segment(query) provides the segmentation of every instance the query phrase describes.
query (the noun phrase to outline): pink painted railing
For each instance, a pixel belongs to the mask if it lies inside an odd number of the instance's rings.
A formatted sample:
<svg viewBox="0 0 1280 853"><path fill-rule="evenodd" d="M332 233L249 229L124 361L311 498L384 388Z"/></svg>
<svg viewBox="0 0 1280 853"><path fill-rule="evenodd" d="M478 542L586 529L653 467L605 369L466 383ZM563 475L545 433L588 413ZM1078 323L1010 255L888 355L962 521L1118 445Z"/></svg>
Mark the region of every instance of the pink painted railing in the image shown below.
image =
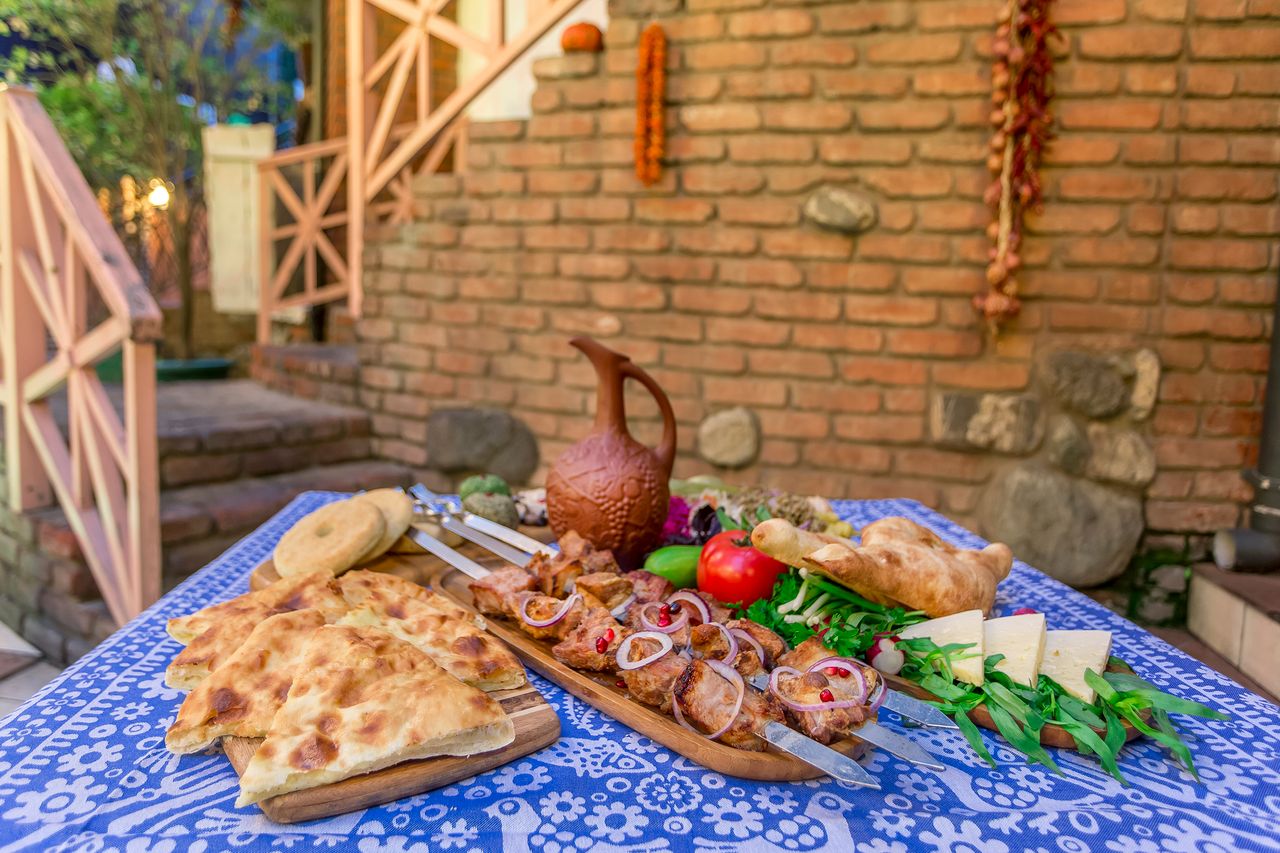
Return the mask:
<svg viewBox="0 0 1280 853"><path fill-rule="evenodd" d="M0 87L0 402L4 417L4 447L9 504L17 512L48 506L56 499L66 515L113 617L122 624L159 597L161 583L156 424L155 347L163 323L160 311L45 112L31 91ZM119 349L123 358L123 420L116 410L95 370L95 364ZM65 390L67 418L64 426L55 415L52 400Z"/></svg>
<svg viewBox="0 0 1280 853"><path fill-rule="evenodd" d="M528 0L526 24L515 34L505 32L506 0L488 0L486 33L471 33L450 17L450 0L346 0L348 136L283 151L261 164L262 292L258 331L260 342L268 342L272 313L284 307L321 304L345 298L353 316L360 316L363 289L361 279L364 236L369 223L408 221L414 217L412 186L415 176L438 171L452 150L455 170L464 166L465 109L581 0ZM432 93L431 56L433 39L480 59L478 67L438 104ZM379 53L374 42L376 16L381 13L395 21L398 31L385 51ZM304 173L290 181L281 171L291 167ZM277 221L282 208L290 221ZM402 121L406 111L413 113L412 121ZM282 240L291 242L277 255ZM405 107L412 87L411 110Z"/></svg>

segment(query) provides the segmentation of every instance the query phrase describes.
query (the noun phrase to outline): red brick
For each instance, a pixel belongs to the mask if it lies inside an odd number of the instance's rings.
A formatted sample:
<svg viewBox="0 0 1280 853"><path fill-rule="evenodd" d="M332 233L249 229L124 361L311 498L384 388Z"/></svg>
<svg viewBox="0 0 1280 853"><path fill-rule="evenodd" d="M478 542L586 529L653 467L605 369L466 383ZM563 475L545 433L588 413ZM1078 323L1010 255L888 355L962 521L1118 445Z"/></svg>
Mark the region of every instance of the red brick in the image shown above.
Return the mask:
<svg viewBox="0 0 1280 853"><path fill-rule="evenodd" d="M865 323L898 326L912 326L929 325L936 321L938 314L938 304L936 299L895 296L882 297L857 295L844 297L844 311L846 320L852 323Z"/></svg>
<svg viewBox="0 0 1280 853"><path fill-rule="evenodd" d="M1158 467L1183 468L1203 468L1209 466L1224 467L1241 465L1248 457L1248 449L1244 443L1234 439L1218 439L1163 437L1156 439L1154 446Z"/></svg>
<svg viewBox="0 0 1280 853"><path fill-rule="evenodd" d="M795 202L757 198L742 199L724 198L718 202L719 219L725 223L767 225L789 225L798 223L800 219L800 208Z"/></svg>
<svg viewBox="0 0 1280 853"><path fill-rule="evenodd" d="M1159 257L1160 243L1153 239L1110 236L1108 237L1085 237L1074 239L1068 244L1064 253L1064 258L1067 264L1089 266L1148 266Z"/></svg>
<svg viewBox="0 0 1280 853"><path fill-rule="evenodd" d="M922 35L917 34L903 37L894 36L881 40L869 46L866 51L867 60L874 65L915 65L945 62L956 59L960 54L963 44L961 37L955 34L940 34Z"/></svg>
<svg viewBox="0 0 1280 853"><path fill-rule="evenodd" d="M764 46L756 44L718 42L704 45L690 45L680 50L687 68L694 70L718 70L734 68L759 68L765 65L767 53Z"/></svg>
<svg viewBox="0 0 1280 853"><path fill-rule="evenodd" d="M1235 98L1225 102L1189 102L1182 105L1181 120L1184 127L1195 130L1215 129L1253 130L1274 129L1280 126L1280 105L1273 101L1248 101Z"/></svg>
<svg viewBox="0 0 1280 853"><path fill-rule="evenodd" d="M936 102L895 102L893 103L868 103L858 107L858 124L861 129L873 131L886 130L938 130L950 122L951 110L947 104Z"/></svg>
<svg viewBox="0 0 1280 853"><path fill-rule="evenodd" d="M1121 21L1125 18L1125 0L1077 0L1054 8L1052 13L1054 22L1061 26L1081 24L1109 24Z"/></svg>
<svg viewBox="0 0 1280 853"><path fill-rule="evenodd" d="M626 277L631 266L626 258L606 255L574 255L570 254L561 256L558 260L560 271L564 275L581 277L591 279L620 279Z"/></svg>
<svg viewBox="0 0 1280 853"><path fill-rule="evenodd" d="M682 286L673 291L673 306L682 311L707 314L732 315L742 315L748 312L752 304L751 293L729 288L715 287Z"/></svg>
<svg viewBox="0 0 1280 853"><path fill-rule="evenodd" d="M785 406L788 394L786 381L778 379L736 378L724 377L704 377L702 384L704 397L710 402L739 404L745 400L751 400L756 406Z"/></svg>
<svg viewBox="0 0 1280 853"><path fill-rule="evenodd" d="M815 155L815 146L813 141L808 138L784 135L766 135L737 136L729 140L729 149L730 157L734 162L752 164L785 163L806 163L812 161Z"/></svg>
<svg viewBox="0 0 1280 853"><path fill-rule="evenodd" d="M935 384L946 386L996 391L1001 390L1007 391L1024 389L1027 385L1030 377L1030 368L1028 363L982 362L970 363L945 363L933 365L932 374Z"/></svg>
<svg viewBox="0 0 1280 853"><path fill-rule="evenodd" d="M595 283L589 289L592 300L595 304L605 308L618 309L653 310L666 308L666 292L661 286L629 283Z"/></svg>
<svg viewBox="0 0 1280 853"><path fill-rule="evenodd" d="M1276 184L1274 172L1260 170L1192 168L1182 170L1177 177L1176 187L1178 194L1185 198L1204 200L1256 201L1266 201L1276 197Z"/></svg>
<svg viewBox="0 0 1280 853"><path fill-rule="evenodd" d="M652 257L637 257L634 261L636 273L643 279L652 281L673 282L698 282L709 281L714 277L716 265L715 261L707 258L674 255L669 254Z"/></svg>
<svg viewBox="0 0 1280 853"><path fill-rule="evenodd" d="M1058 182L1058 192L1065 199L1104 200L1129 200L1148 199L1154 196L1156 189L1156 181L1149 176L1123 172L1087 171L1074 171L1062 176Z"/></svg>
<svg viewBox="0 0 1280 853"><path fill-rule="evenodd" d="M881 395L879 391L865 386L853 386L836 384L829 382L792 382L791 387L791 405L801 409L853 413L868 413L878 411L880 407Z"/></svg>
<svg viewBox="0 0 1280 853"><path fill-rule="evenodd" d="M771 57L774 65L785 67L796 66L832 66L843 67L853 64L857 58L857 47L846 40L821 40L810 38L791 42L776 44L771 47Z"/></svg>
<svg viewBox="0 0 1280 853"><path fill-rule="evenodd" d="M729 34L736 38L776 38L792 36L803 36L812 32L814 25L813 16L806 11L799 9L778 8L752 12L740 12L729 16Z"/></svg>
<svg viewBox="0 0 1280 853"><path fill-rule="evenodd" d="M1203 434L1214 436L1236 436L1251 438L1259 435L1262 423L1262 410L1255 406L1239 407L1233 406L1213 406L1204 413L1203 424Z"/></svg>
<svg viewBox="0 0 1280 853"><path fill-rule="evenodd" d="M760 111L754 106L746 104L700 104L683 107L679 111L679 117L682 125L694 133L720 133L724 131L736 131L757 129L761 124Z"/></svg>
<svg viewBox="0 0 1280 853"><path fill-rule="evenodd" d="M851 97L882 98L897 97L906 93L910 87L911 78L903 71L841 67L840 69L820 72L818 76L819 91L827 97Z"/></svg>
<svg viewBox="0 0 1280 853"><path fill-rule="evenodd" d="M816 102L794 102L796 103L765 104L762 109L765 128L788 131L810 130L815 131L833 131L845 129L851 124L853 116L851 108L839 104Z"/></svg>
<svg viewBox="0 0 1280 853"><path fill-rule="evenodd" d="M744 319L711 318L707 320L706 327L707 339L714 342L760 345L780 345L787 342L790 337L791 329L790 324L758 320Z"/></svg>
<svg viewBox="0 0 1280 853"><path fill-rule="evenodd" d="M1190 32L1191 55L1196 58L1211 59L1266 59L1280 57L1280 28L1220 28L1198 27Z"/></svg>
<svg viewBox="0 0 1280 853"><path fill-rule="evenodd" d="M835 435L842 438L864 441L874 441L888 443L910 443L922 440L924 436L924 427L923 418L916 416L884 415L852 415L840 414L832 418Z"/></svg>
<svg viewBox="0 0 1280 853"><path fill-rule="evenodd" d="M1225 503L1179 502L1154 501L1147 502L1144 509L1148 527L1154 530L1167 530L1183 532L1212 532L1217 530L1236 526L1240 516L1240 510L1235 504Z"/></svg>
<svg viewBox="0 0 1280 853"><path fill-rule="evenodd" d="M750 99L789 98L808 98L814 92L814 82L813 75L807 71L771 68L765 71L739 72L730 72L725 74L725 84L728 97Z"/></svg>
<svg viewBox="0 0 1280 853"><path fill-rule="evenodd" d="M803 274L793 261L752 259L745 260L727 259L720 262L720 279L728 283L758 285L769 285L786 288L798 286L802 283Z"/></svg>
<svg viewBox="0 0 1280 853"><path fill-rule="evenodd" d="M767 257L799 258L848 258L852 250L852 241L845 235L815 230L788 229L784 230L766 232L763 238L762 248Z"/></svg>
<svg viewBox="0 0 1280 853"><path fill-rule="evenodd" d="M887 385L924 385L927 375L927 367L925 362L878 357L876 358L847 358L840 361L840 374L848 382L866 382L871 381Z"/></svg>
<svg viewBox="0 0 1280 853"><path fill-rule="evenodd" d="M631 213L631 204L629 200L623 199L594 197L586 198L566 197L557 202L562 221L590 221L594 222L615 221L623 221L629 218Z"/></svg>
<svg viewBox="0 0 1280 853"><path fill-rule="evenodd" d="M861 175L863 180L885 195L891 198L934 198L949 194L955 185L952 170L938 167L917 166L910 168L896 169L886 168L862 170Z"/></svg>
<svg viewBox="0 0 1280 853"><path fill-rule="evenodd" d="M745 256L755 252L758 245L758 238L754 230L720 227L709 227L705 228L680 230L676 232L676 246L685 252L725 255Z"/></svg>
<svg viewBox="0 0 1280 853"><path fill-rule="evenodd" d="M974 356L982 351L982 341L980 333L975 330L967 331L921 330L895 330L888 333L888 345L891 352L902 354L943 357Z"/></svg>
<svg viewBox="0 0 1280 853"><path fill-rule="evenodd" d="M776 350L768 350L752 348L748 354L748 369L752 375L775 375L794 376L819 379L834 376L834 368L832 358L828 353L808 352L794 349Z"/></svg>
<svg viewBox="0 0 1280 853"><path fill-rule="evenodd" d="M828 321L837 319L840 315L841 305L839 296L832 293L816 293L812 294L773 291L759 293L756 297L756 312L760 317Z"/></svg>
<svg viewBox="0 0 1280 853"><path fill-rule="evenodd" d="M1146 329L1148 312L1143 308L1132 306L1053 305L1049 311L1050 325L1055 328L1086 331L1105 330L1140 332Z"/></svg>
<svg viewBox="0 0 1280 853"><path fill-rule="evenodd" d="M910 23L912 10L907 6L895 3L856 3L835 5L822 9L818 12L819 26L823 32L838 33L852 33L875 32L902 28Z"/></svg>
<svg viewBox="0 0 1280 853"><path fill-rule="evenodd" d="M1177 56L1182 50L1182 27L1151 25L1139 26L1108 27L1084 31L1079 36L1080 55L1092 59L1168 59Z"/></svg>
<svg viewBox="0 0 1280 853"><path fill-rule="evenodd" d="M1057 107L1056 113L1062 127L1069 130L1150 130L1159 127L1162 116L1162 106L1159 102L1126 100L1100 102L1088 101L1067 101Z"/></svg>
<svg viewBox="0 0 1280 853"><path fill-rule="evenodd" d="M1215 97L1226 97L1232 94L1235 88L1236 78L1233 70L1212 65L1191 65L1186 70L1185 84L1187 93L1193 95Z"/></svg>
<svg viewBox="0 0 1280 853"><path fill-rule="evenodd" d="M1253 377L1240 374L1203 374L1169 373L1163 378L1160 389L1161 401L1188 403L1217 403L1248 404L1254 401L1258 386Z"/></svg>
<svg viewBox="0 0 1280 853"><path fill-rule="evenodd" d="M803 449L803 457L806 464L823 469L835 467L844 470L868 473L887 473L891 463L891 455L886 449L858 443L827 441L829 442L805 442Z"/></svg>
<svg viewBox="0 0 1280 853"><path fill-rule="evenodd" d="M658 229L631 225L608 225L595 229L595 243L597 248L605 251L616 250L643 252L653 252L665 250L670 244L670 236Z"/></svg>
<svg viewBox="0 0 1280 853"><path fill-rule="evenodd" d="M858 135L844 135L821 139L820 145L821 158L825 162L843 165L848 164L904 164L910 159L912 147L910 141L904 139L869 137Z"/></svg>
<svg viewBox="0 0 1280 853"><path fill-rule="evenodd" d="M790 409L784 410L775 410L763 409L757 413L762 431L767 435L811 440L825 438L830 433L830 420L826 414L801 412Z"/></svg>
<svg viewBox="0 0 1280 853"><path fill-rule="evenodd" d="M1053 140L1047 147L1046 162L1061 165L1099 165L1114 162L1119 155L1120 143L1114 139L1073 135L1067 137Z"/></svg>
<svg viewBox="0 0 1280 853"><path fill-rule="evenodd" d="M680 170L680 181L686 192L696 195L750 194L762 188L765 180L761 170L749 167L722 166L691 166Z"/></svg>
<svg viewBox="0 0 1280 853"><path fill-rule="evenodd" d="M1122 78L1122 69L1116 65L1105 63L1093 63L1073 61L1054 69L1055 85L1055 94L1059 96L1088 96L1113 95L1119 92Z"/></svg>
<svg viewBox="0 0 1280 853"><path fill-rule="evenodd" d="M939 237L883 235L872 233L862 236L858 241L858 258L866 260L893 260L920 263L928 263L946 261L950 255L950 244L946 238Z"/></svg>

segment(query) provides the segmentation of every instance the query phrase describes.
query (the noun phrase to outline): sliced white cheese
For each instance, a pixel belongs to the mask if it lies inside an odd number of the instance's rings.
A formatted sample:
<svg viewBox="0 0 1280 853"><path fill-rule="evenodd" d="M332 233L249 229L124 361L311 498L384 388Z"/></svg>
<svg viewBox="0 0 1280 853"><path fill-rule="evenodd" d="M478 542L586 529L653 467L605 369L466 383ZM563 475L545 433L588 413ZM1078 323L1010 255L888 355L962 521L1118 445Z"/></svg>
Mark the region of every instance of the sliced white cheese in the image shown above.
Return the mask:
<svg viewBox="0 0 1280 853"><path fill-rule="evenodd" d="M963 653L966 657L953 657L951 661L952 670L958 680L982 686L984 678L984 640L982 611L976 609L930 620L903 629L898 635L902 639L915 639L927 637L939 646L959 643L972 645Z"/></svg>
<svg viewBox="0 0 1280 853"><path fill-rule="evenodd" d="M1111 632L1102 630L1051 630L1046 632L1044 652L1040 673L1053 679L1071 695L1088 704L1092 704L1095 698L1095 690L1086 683L1084 677L1086 670L1091 670L1100 675L1105 671L1110 654L1112 639Z"/></svg>
<svg viewBox="0 0 1280 853"><path fill-rule="evenodd" d="M986 657L998 654L1004 655L1004 659L996 665L997 669L1006 674L1016 683L1034 687L1037 681L1044 651L1046 630L1044 614L1036 613L991 619L984 622L984 644Z"/></svg>

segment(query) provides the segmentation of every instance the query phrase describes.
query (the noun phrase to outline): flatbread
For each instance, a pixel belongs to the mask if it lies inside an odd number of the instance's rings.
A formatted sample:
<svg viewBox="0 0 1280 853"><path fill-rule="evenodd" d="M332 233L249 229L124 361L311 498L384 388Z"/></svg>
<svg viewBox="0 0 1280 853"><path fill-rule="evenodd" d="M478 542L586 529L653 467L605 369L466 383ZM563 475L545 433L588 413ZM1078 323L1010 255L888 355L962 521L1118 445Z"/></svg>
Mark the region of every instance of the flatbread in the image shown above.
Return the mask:
<svg viewBox="0 0 1280 853"><path fill-rule="evenodd" d="M246 593L224 602L208 606L194 613L168 620L166 630L172 638L185 645L214 625L244 614L251 614L257 621L275 613L310 608L335 601L335 591L331 586L332 576L324 571L293 576L279 580L259 590Z"/></svg>
<svg viewBox="0 0 1280 853"><path fill-rule="evenodd" d="M467 756L500 748L514 741L514 725L495 700L455 679L414 646L377 629L326 625L312 634L299 665L307 676L295 680L265 739L242 773L238 807L290 792L319 786L407 761L441 755Z"/></svg>
<svg viewBox="0 0 1280 853"><path fill-rule="evenodd" d="M404 534L408 528L413 517L413 500L401 490L388 488L369 491L356 496L351 500L369 503L376 507L383 516L384 524L384 533L374 544L357 562L363 563L376 558L387 552Z"/></svg>
<svg viewBox="0 0 1280 853"><path fill-rule="evenodd" d="M245 595L226 603L235 607L226 609L220 604L211 614L201 611L194 615L202 618L181 627L211 623L187 645L166 670L165 682L170 687L191 690L232 655L263 620L278 613L311 608L320 610L328 621L335 621L351 608L333 585L333 577L321 572L300 578L286 578L259 591Z"/></svg>
<svg viewBox="0 0 1280 853"><path fill-rule="evenodd" d="M411 581L386 572L365 570L357 570L346 574L336 580L338 590L350 608L375 603L384 611L390 606L409 598L417 599L441 614L468 621L482 629L486 626L483 618L469 611L446 598Z"/></svg>
<svg viewBox="0 0 1280 853"><path fill-rule="evenodd" d="M275 714L284 703L293 680L297 664L311 635L325 623L325 615L320 610L308 609L274 615L261 622L226 662L204 680L186 697L166 735L166 745L173 753L184 754L202 750L223 736L264 737Z"/></svg>
<svg viewBox="0 0 1280 853"><path fill-rule="evenodd" d="M297 521L278 541L273 556L274 567L281 577L316 571L325 571L334 577L351 568L378 544L386 529L385 517L373 502L349 499L325 505Z"/></svg>
<svg viewBox="0 0 1280 853"><path fill-rule="evenodd" d="M471 621L442 613L421 598L406 597L394 602L376 596L349 612L336 624L374 627L384 630L422 650L450 674L469 685L487 691L515 688L526 683L525 672L518 659L504 644L477 628Z"/></svg>

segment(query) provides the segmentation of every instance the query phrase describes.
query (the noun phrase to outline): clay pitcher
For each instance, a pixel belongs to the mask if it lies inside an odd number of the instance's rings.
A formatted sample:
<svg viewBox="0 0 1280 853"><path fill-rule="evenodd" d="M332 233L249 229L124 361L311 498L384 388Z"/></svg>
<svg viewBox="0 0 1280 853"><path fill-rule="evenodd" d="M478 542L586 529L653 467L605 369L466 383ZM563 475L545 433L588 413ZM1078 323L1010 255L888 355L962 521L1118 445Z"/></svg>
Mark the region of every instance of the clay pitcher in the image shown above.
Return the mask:
<svg viewBox="0 0 1280 853"><path fill-rule="evenodd" d="M548 473L546 500L549 526L558 538L572 529L598 548L609 548L624 568L638 567L648 552L658 546L669 503L669 484L676 444L676 425L670 401L651 376L626 357L585 336L569 341L589 358L598 375L597 412L592 433L562 453ZM630 378L641 382L655 398L663 419L663 436L657 448L651 449L635 440L628 432L624 404L624 381Z"/></svg>

